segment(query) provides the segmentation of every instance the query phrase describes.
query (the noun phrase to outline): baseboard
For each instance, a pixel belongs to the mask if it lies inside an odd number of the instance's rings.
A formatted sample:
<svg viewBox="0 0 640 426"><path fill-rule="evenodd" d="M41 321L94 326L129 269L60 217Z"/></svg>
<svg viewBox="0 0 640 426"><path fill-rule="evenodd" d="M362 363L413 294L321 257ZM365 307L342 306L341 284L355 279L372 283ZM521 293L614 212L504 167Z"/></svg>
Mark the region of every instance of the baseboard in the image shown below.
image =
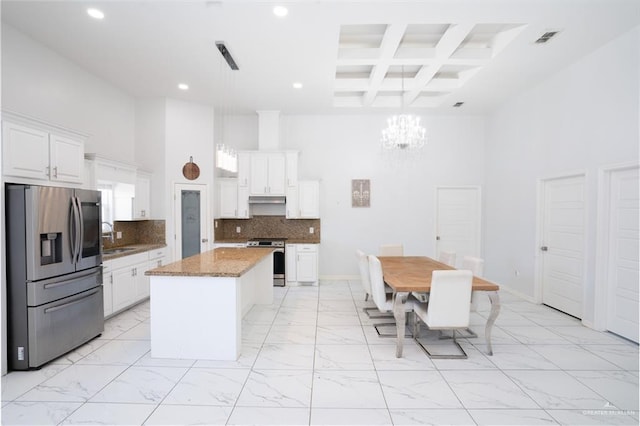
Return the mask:
<svg viewBox="0 0 640 426"><path fill-rule="evenodd" d="M351 280L351 281L355 280L359 281L361 276L357 275L321 275L319 278L324 281L332 281L347 280Z"/></svg>

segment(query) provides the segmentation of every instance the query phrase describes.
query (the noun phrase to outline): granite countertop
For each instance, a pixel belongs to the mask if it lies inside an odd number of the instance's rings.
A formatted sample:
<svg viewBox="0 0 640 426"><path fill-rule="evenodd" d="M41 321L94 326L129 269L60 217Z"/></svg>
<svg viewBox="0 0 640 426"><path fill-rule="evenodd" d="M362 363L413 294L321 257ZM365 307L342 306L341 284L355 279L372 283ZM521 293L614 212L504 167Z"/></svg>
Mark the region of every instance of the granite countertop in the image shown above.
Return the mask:
<svg viewBox="0 0 640 426"><path fill-rule="evenodd" d="M320 240L318 238L308 239L304 239L288 238L284 240L286 244L320 244ZM214 243L245 243L250 239L246 238L241 238L239 239L218 239L214 240ZM278 238L273 238L276 239Z"/></svg>
<svg viewBox="0 0 640 426"><path fill-rule="evenodd" d="M182 276L205 277L239 277L249 270L265 257L272 253L273 248L220 248L186 258L146 272L145 275L156 276Z"/></svg>
<svg viewBox="0 0 640 426"><path fill-rule="evenodd" d="M107 261L126 256L131 255L142 253L144 252L166 247L166 244L134 244L118 247L113 247L110 249L127 249L126 251L122 251L117 253L109 254L103 254L103 261ZM102 249L105 250L110 250L108 249Z"/></svg>

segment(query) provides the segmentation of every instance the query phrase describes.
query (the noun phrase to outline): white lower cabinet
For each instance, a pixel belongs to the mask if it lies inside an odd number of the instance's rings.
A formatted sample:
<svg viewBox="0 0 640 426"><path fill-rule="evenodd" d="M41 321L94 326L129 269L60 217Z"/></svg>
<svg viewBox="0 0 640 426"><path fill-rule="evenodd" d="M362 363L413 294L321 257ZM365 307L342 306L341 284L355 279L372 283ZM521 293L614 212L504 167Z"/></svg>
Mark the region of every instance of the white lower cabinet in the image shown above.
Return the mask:
<svg viewBox="0 0 640 426"><path fill-rule="evenodd" d="M318 261L319 255L318 248L318 244L287 244L285 249L286 255L286 279L288 285L318 285Z"/></svg>
<svg viewBox="0 0 640 426"><path fill-rule="evenodd" d="M145 276L145 272L166 263L166 247L146 252L127 256L104 262L103 267L103 285L105 318L130 307L149 297L150 293L149 284L149 277Z"/></svg>
<svg viewBox="0 0 640 426"><path fill-rule="evenodd" d="M109 316L113 313L113 300L112 296L113 280L113 275L111 271L107 272L103 266L103 291L104 313L105 318Z"/></svg>

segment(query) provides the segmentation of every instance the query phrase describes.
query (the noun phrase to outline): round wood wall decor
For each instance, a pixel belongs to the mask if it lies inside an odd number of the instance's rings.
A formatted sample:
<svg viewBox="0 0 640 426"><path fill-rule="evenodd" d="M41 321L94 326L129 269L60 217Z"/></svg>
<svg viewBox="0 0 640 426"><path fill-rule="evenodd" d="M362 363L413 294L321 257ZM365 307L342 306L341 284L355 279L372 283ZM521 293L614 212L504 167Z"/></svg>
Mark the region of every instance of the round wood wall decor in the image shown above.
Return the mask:
<svg viewBox="0 0 640 426"><path fill-rule="evenodd" d="M198 165L193 162L193 157L190 157L190 161L183 166L182 172L184 177L189 180L194 180L198 178L200 174L200 170L198 166Z"/></svg>

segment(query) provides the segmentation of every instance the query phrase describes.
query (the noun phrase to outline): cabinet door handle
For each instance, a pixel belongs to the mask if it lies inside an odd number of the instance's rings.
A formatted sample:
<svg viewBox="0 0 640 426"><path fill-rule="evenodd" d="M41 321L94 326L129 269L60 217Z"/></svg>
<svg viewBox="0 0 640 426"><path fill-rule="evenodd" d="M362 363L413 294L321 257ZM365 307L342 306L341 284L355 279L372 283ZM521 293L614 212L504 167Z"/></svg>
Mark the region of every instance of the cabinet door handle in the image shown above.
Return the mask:
<svg viewBox="0 0 640 426"><path fill-rule="evenodd" d="M50 172L50 167L48 166L46 167L45 168L45 172L46 176L51 177Z"/></svg>
<svg viewBox="0 0 640 426"><path fill-rule="evenodd" d="M57 178L58 176L58 168L56 165L53 169L54 173L54 177Z"/></svg>

